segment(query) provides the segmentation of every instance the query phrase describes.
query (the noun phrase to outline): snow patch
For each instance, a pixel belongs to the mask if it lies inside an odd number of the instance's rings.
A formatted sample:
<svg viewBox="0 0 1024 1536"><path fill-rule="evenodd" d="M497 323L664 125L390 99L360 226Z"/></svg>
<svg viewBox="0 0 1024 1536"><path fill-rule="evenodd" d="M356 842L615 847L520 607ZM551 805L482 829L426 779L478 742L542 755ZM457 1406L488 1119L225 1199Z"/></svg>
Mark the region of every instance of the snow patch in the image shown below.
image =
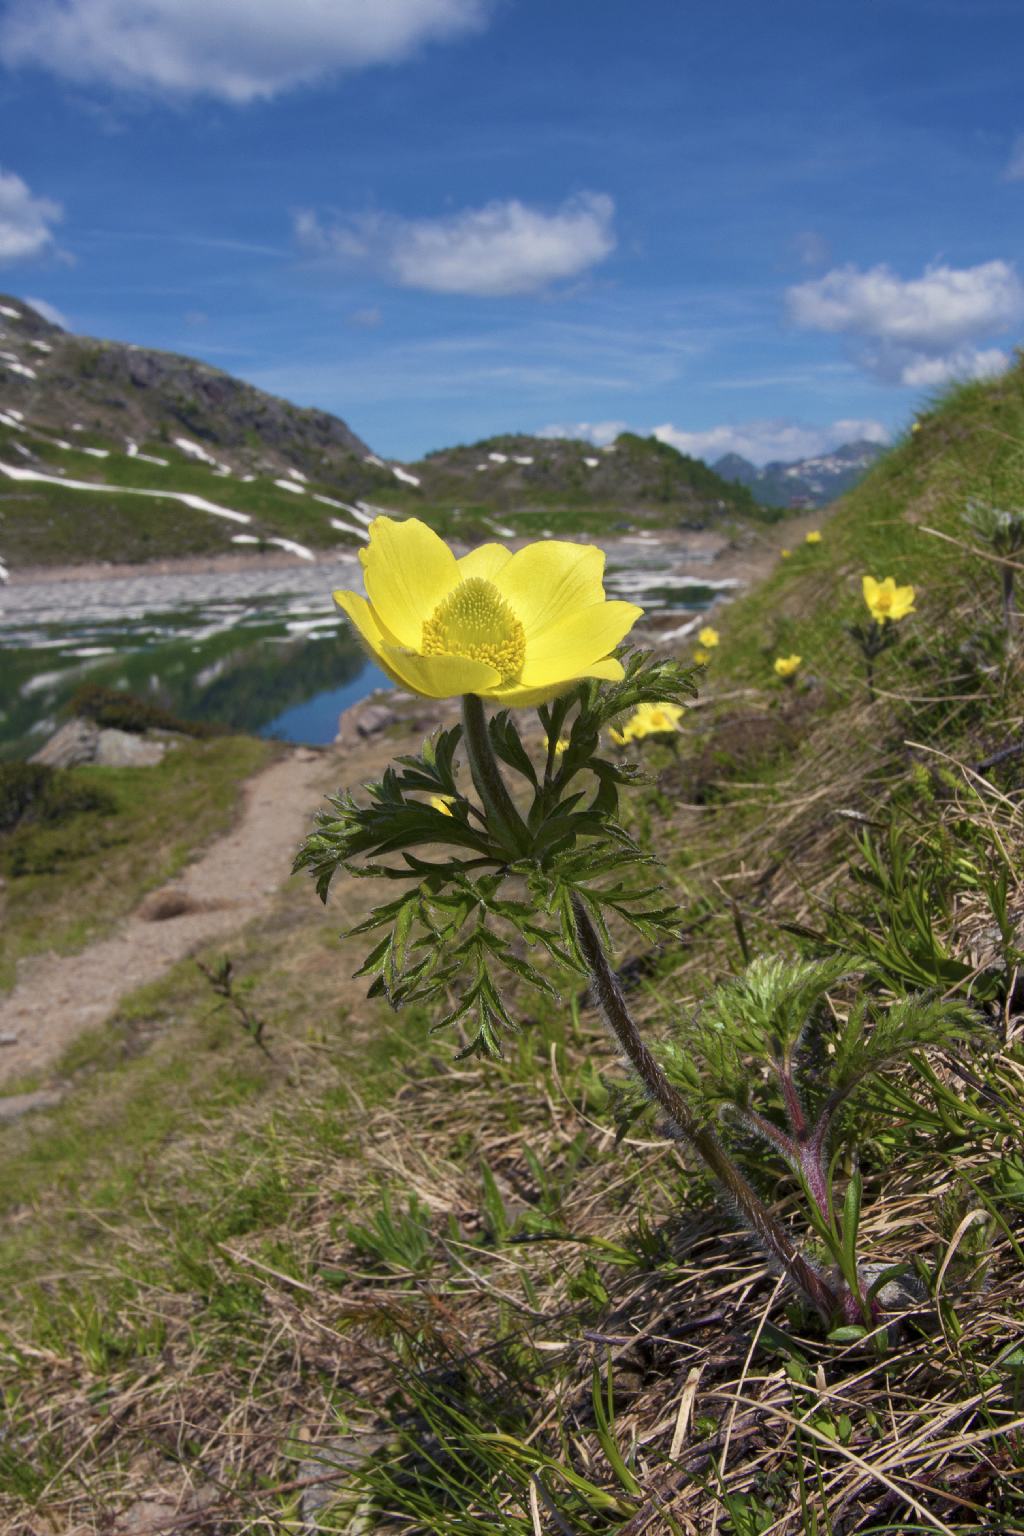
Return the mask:
<svg viewBox="0 0 1024 1536"><path fill-rule="evenodd" d="M110 456L109 450L86 446L79 449L83 453L97 458L104 459Z"/></svg>
<svg viewBox="0 0 1024 1536"><path fill-rule="evenodd" d="M498 452L492 452L488 454L488 459L494 463L503 464L508 462L508 456Z"/></svg>
<svg viewBox="0 0 1024 1536"><path fill-rule="evenodd" d="M288 476L303 483L308 483L308 477L302 472L294 468L290 468L286 471Z"/></svg>
<svg viewBox="0 0 1024 1536"><path fill-rule="evenodd" d="M314 499L321 503L346 512L368 527L373 520L373 516L364 510L362 504L351 505L314 492Z"/></svg>
<svg viewBox="0 0 1024 1536"><path fill-rule="evenodd" d="M248 534L231 535L231 542L238 544L259 544L261 541L257 536Z"/></svg>
<svg viewBox="0 0 1024 1536"><path fill-rule="evenodd" d="M32 339L29 343L34 349L47 354L52 353L53 349L49 343L38 339Z"/></svg>
<svg viewBox="0 0 1024 1536"><path fill-rule="evenodd" d="M5 359L5 365L9 371L13 372L31 379L36 379L37 375L36 370L16 360Z"/></svg>
<svg viewBox="0 0 1024 1536"><path fill-rule="evenodd" d="M534 462L534 458L531 456L513 456L513 462L523 466L531 466Z"/></svg>
<svg viewBox="0 0 1024 1536"><path fill-rule="evenodd" d="M383 468L387 468L386 463L377 456L371 453L371 454L364 456L364 462Z"/></svg>
<svg viewBox="0 0 1024 1536"><path fill-rule="evenodd" d="M22 312L9 306L0 305L0 313L8 318L16 320L21 320L23 316Z"/></svg>
<svg viewBox="0 0 1024 1536"><path fill-rule="evenodd" d="M116 648L105 646L86 646L62 652L64 657L86 659L116 654Z"/></svg>
<svg viewBox="0 0 1024 1536"><path fill-rule="evenodd" d="M421 483L418 478L396 465L391 465L392 473L399 481L410 484L418 489Z"/></svg>
<svg viewBox="0 0 1024 1536"><path fill-rule="evenodd" d="M177 501L195 510L203 511L232 521L247 524L252 521L250 515L225 508L190 493L103 485L104 493L110 495L124 494ZM14 480L47 483L71 489L78 489L95 494L98 488L96 482L81 482L0 463L0 473Z"/></svg>
<svg viewBox="0 0 1024 1536"><path fill-rule="evenodd" d="M353 527L332 516L329 520L330 527L336 531L360 538L368 542L369 536L365 529L358 527Z"/></svg>
<svg viewBox="0 0 1024 1536"><path fill-rule="evenodd" d="M597 468L600 462L598 458L585 457L583 460L584 465L590 468Z"/></svg>
<svg viewBox="0 0 1024 1536"><path fill-rule="evenodd" d="M202 446L189 439L178 437L173 440L175 445L185 454L199 462L207 464L224 475L229 475L233 472L229 466L222 463L209 454Z"/></svg>
<svg viewBox="0 0 1024 1536"><path fill-rule="evenodd" d="M265 541L279 547L301 558L315 563L316 557L309 549L289 539L277 537L273 537Z"/></svg>
<svg viewBox="0 0 1024 1536"><path fill-rule="evenodd" d="M293 481L284 479L277 479L273 482L276 487L294 494L305 494L304 488Z"/></svg>

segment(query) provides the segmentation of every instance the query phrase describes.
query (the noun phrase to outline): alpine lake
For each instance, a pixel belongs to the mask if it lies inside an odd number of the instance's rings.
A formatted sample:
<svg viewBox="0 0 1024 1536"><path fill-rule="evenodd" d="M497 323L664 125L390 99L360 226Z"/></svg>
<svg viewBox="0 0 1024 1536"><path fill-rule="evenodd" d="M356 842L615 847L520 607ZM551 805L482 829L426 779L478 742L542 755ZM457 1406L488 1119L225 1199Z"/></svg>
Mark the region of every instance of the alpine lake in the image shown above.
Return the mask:
<svg viewBox="0 0 1024 1536"><path fill-rule="evenodd" d="M363 589L355 554L309 563L243 565L236 562L201 570L100 572L83 577L38 572L0 588L0 758L28 757L65 721L73 694L86 682L125 690L159 704L186 720L218 722L240 732L318 746L335 740L340 714L375 690L392 686L356 643L330 595L335 588ZM669 547L649 536L609 544L605 584L607 596L638 602L664 628L678 614L680 633L736 581L713 581L699 567L711 563L703 550Z"/></svg>

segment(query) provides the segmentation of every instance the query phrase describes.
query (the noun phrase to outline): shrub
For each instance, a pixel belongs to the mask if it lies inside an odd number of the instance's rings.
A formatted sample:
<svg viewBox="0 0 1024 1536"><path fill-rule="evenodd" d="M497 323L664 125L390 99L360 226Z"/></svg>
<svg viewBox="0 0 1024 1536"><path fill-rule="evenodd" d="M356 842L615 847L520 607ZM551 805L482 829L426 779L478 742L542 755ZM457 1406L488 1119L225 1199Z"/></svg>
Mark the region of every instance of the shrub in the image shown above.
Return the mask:
<svg viewBox="0 0 1024 1536"><path fill-rule="evenodd" d="M97 785L82 782L69 771L55 770L42 764L17 761L0 764L0 833L10 831L23 822L27 821L56 826L81 813L109 813L116 810L116 803L108 791Z"/></svg>
<svg viewBox="0 0 1024 1536"><path fill-rule="evenodd" d="M186 721L163 707L122 690L108 688L96 683L86 683L73 696L68 707L74 716L91 720L99 726L140 734L152 729L160 729L199 738L227 734L227 727L215 723Z"/></svg>
<svg viewBox="0 0 1024 1536"><path fill-rule="evenodd" d="M11 830L19 822L29 809L43 797L54 776L54 770L41 764L15 761L0 764L0 833Z"/></svg>

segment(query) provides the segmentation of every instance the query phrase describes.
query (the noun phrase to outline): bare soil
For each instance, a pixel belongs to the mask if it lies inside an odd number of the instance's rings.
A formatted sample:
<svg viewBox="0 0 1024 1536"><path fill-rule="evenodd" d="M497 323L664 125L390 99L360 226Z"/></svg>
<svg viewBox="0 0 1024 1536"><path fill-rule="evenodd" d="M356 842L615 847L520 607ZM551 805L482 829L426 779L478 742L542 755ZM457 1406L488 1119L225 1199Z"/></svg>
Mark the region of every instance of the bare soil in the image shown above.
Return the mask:
<svg viewBox="0 0 1024 1536"><path fill-rule="evenodd" d="M21 961L14 990L0 997L0 1039L14 1039L0 1050L0 1083L51 1070L70 1043L84 1030L104 1023L127 993L158 979L174 963L222 936L238 931L270 906L273 896L289 877L294 854L324 793L371 764L360 765L358 753L346 759L343 775L338 754L302 748L271 764L245 784L241 810L233 829L213 843L166 888L150 893L114 934L73 955L46 954Z"/></svg>

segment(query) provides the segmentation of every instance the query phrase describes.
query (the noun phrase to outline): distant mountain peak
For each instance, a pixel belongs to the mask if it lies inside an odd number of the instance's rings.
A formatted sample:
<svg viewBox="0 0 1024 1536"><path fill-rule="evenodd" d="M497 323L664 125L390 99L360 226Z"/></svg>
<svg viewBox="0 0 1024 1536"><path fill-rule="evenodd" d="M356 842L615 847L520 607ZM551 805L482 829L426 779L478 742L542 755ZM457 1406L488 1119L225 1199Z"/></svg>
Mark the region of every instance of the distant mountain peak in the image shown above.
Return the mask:
<svg viewBox="0 0 1024 1536"><path fill-rule="evenodd" d="M759 468L739 454L732 453L722 456L712 466L716 473L749 489L759 504L771 506L808 506L823 507L854 487L885 451L884 445L864 439L840 445L829 452L792 461L772 461Z"/></svg>

